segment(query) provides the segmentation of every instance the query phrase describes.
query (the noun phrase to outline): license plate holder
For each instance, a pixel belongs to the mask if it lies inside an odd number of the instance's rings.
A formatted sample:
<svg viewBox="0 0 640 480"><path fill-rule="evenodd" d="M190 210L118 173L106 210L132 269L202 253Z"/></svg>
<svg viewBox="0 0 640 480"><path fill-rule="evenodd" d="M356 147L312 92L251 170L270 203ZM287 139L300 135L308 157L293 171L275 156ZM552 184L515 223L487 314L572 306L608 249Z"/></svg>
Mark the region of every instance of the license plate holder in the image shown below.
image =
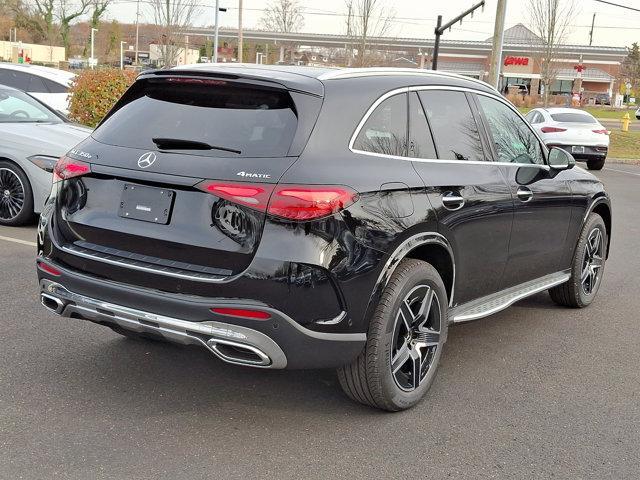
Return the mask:
<svg viewBox="0 0 640 480"><path fill-rule="evenodd" d="M165 225L169 223L173 203L175 196L175 192L171 190L161 188L130 184L125 184L123 188L119 210L119 216L125 218Z"/></svg>
<svg viewBox="0 0 640 480"><path fill-rule="evenodd" d="M585 147L583 146L572 146L571 153L580 154L585 153Z"/></svg>

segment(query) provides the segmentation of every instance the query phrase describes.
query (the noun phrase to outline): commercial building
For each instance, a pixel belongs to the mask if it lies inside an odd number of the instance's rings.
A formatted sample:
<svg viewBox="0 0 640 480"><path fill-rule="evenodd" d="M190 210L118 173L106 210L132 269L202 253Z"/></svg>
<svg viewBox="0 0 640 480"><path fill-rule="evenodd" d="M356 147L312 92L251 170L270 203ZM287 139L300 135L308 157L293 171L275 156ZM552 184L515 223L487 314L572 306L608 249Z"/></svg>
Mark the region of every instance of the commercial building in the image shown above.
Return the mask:
<svg viewBox="0 0 640 480"><path fill-rule="evenodd" d="M583 91L595 93L612 93L617 91L621 66L628 53L626 48L618 47L575 45L558 46L558 57L554 65L556 80L551 87L551 93L570 93L574 87L576 79L581 75ZM345 35L270 32L246 29L243 34L246 42L270 45L282 51L284 47L297 52L296 62L302 57L309 58L309 64L340 65L349 64L349 56L357 53L357 46L353 44L353 39ZM503 91L509 85L524 84L531 93L540 93L540 48L541 40L522 23L505 30L500 85ZM450 38L455 32L443 37L440 47L438 69L482 79L488 78L492 44L490 37L483 41L454 40ZM377 37L369 37L366 48L376 52L380 65L422 68L430 68L434 39ZM188 36L212 38L213 30L209 28L193 28L188 31ZM237 40L237 29L220 29L220 37L232 44Z"/></svg>
<svg viewBox="0 0 640 480"><path fill-rule="evenodd" d="M21 61L25 63L30 63L55 64L65 61L65 51L64 47L53 46L18 42L0 41L0 61L4 61L17 63Z"/></svg>

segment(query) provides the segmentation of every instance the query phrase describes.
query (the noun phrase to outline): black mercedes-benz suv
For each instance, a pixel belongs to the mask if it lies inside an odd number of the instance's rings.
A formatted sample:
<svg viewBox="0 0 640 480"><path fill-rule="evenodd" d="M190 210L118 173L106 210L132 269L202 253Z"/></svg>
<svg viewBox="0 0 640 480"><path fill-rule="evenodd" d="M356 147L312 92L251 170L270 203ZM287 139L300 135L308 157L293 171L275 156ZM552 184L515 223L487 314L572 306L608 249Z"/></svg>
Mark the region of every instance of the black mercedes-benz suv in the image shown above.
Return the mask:
<svg viewBox="0 0 640 480"><path fill-rule="evenodd" d="M401 410L416 404L432 384L450 325L490 315L525 297L546 290L561 305L580 307L590 305L601 283L611 230L610 200L596 177L575 166L567 151L547 149L513 106L485 83L459 76L428 71L387 69L333 70L311 68L213 65L142 73L92 135L57 162L52 192L39 222L37 267L43 305L59 315L100 323L127 337L152 338L202 346L226 362L262 368L337 368L341 385L352 399L386 410Z"/></svg>

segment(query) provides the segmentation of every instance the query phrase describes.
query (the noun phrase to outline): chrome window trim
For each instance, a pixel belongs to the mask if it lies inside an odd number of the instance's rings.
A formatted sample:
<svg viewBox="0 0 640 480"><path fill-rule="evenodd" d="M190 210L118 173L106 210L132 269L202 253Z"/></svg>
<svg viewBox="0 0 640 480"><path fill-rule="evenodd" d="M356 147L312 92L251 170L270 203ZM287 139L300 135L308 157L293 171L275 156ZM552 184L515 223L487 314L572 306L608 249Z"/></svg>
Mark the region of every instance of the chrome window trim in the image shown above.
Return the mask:
<svg viewBox="0 0 640 480"><path fill-rule="evenodd" d="M356 154L376 157L415 162L430 163L439 163L479 165L496 165L540 168L547 171L551 168L546 164L528 164L508 162L488 161L475 161L444 159L416 158L399 156L365 151L354 148L354 143L362 128L373 112L381 103L392 96L405 93L432 90L457 91L477 94L486 96L497 100L505 105L518 115L529 129L533 135L537 138L544 154L546 146L537 133L532 129L519 111L508 101L497 94L489 93L465 87L434 85L432 86L419 86L403 87L392 90L382 95L370 106L357 126L350 139L348 147L351 152Z"/></svg>

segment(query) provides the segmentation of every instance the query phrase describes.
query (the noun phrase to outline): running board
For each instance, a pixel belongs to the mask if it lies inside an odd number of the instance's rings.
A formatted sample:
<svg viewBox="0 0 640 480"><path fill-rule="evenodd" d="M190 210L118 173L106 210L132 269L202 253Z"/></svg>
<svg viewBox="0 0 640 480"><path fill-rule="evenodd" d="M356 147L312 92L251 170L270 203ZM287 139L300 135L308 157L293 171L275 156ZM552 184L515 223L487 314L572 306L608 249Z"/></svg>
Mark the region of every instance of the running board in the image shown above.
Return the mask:
<svg viewBox="0 0 640 480"><path fill-rule="evenodd" d="M476 300L454 307L450 313L453 323L460 323L478 319L494 314L508 307L514 303L520 300L568 281L570 277L569 271L553 273L552 274L515 286L497 293L486 296Z"/></svg>

